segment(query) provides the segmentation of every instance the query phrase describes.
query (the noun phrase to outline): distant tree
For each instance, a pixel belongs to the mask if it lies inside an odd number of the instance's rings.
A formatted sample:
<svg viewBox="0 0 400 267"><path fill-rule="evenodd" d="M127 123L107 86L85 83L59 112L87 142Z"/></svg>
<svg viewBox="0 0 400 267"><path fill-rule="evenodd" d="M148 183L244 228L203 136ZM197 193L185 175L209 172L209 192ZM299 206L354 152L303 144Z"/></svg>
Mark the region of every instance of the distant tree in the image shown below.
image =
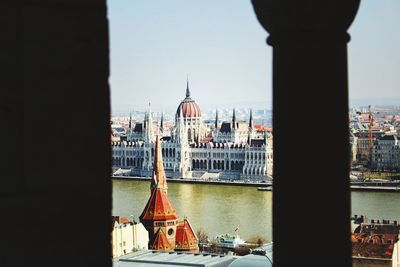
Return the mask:
<svg viewBox="0 0 400 267"><path fill-rule="evenodd" d="M199 228L196 233L197 236L199 240L199 243L207 243L209 242L208 235L206 232L203 228Z"/></svg>
<svg viewBox="0 0 400 267"><path fill-rule="evenodd" d="M247 242L247 243L258 244L256 245L260 246L264 244L267 243L266 237L265 239L263 236L259 235L255 235L251 237L250 237Z"/></svg>

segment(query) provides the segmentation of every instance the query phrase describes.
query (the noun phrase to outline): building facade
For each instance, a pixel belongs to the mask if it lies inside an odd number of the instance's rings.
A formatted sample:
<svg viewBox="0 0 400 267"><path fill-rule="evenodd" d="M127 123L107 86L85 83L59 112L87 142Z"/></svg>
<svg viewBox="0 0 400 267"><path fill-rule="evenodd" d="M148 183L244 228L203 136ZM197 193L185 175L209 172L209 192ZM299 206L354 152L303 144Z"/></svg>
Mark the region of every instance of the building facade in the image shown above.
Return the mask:
<svg viewBox="0 0 400 267"><path fill-rule="evenodd" d="M272 133L264 131L259 131L255 128L251 111L248 123L236 120L235 109L231 121L219 123L217 111L214 127L208 127L203 123L199 106L190 96L189 86L187 83L186 96L177 109L175 116L175 126L168 130L164 129L163 116L158 124L153 124L151 109L145 114L144 122L131 123L127 133L127 137L125 141L112 142L112 154L113 172L121 168L130 169L130 175L137 176L151 176L153 167L155 135L161 136L161 147L164 164L165 173L167 177L180 178L202 178L213 177L223 179L271 179L272 175L273 159Z"/></svg>
<svg viewBox="0 0 400 267"><path fill-rule="evenodd" d="M398 139L396 135L385 135L376 139L373 146L372 157L372 167L380 171L400 171L400 145Z"/></svg>
<svg viewBox="0 0 400 267"><path fill-rule="evenodd" d="M112 254L112 258L118 257L140 250L146 250L148 246L149 238L148 232L145 228L142 223L138 223L134 221L129 221L125 218L113 217L112 224L111 240Z"/></svg>

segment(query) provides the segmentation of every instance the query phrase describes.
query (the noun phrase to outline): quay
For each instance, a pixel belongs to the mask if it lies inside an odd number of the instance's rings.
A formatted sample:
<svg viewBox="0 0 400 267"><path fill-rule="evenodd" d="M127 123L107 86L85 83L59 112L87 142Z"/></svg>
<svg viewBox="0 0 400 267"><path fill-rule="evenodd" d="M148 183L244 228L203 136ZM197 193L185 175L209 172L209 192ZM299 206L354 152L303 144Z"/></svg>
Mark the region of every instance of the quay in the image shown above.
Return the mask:
<svg viewBox="0 0 400 267"><path fill-rule="evenodd" d="M204 180L189 178L183 178L179 179L171 178L167 178L167 181L173 183L177 183L198 184L208 184L219 185L240 186L262 187L267 187L272 186L272 182L251 182L235 180L234 181L224 180ZM112 176L112 179L129 180L149 181L151 177L146 177L126 176Z"/></svg>
<svg viewBox="0 0 400 267"><path fill-rule="evenodd" d="M231 181L229 180L205 180L189 178L182 178L178 179L174 178L167 178L167 181L173 183L199 184L221 185L238 186L261 187L265 187L267 188L272 186L272 181L262 182L255 182L243 180L244 181L236 180ZM355 182L350 184L351 191L364 191L387 192L400 192L400 183L376 183L370 182L372 183L365 182L361 183ZM127 180L149 181L151 177L126 176L111 176L112 179ZM259 190L262 191L272 191L270 190Z"/></svg>
<svg viewBox="0 0 400 267"><path fill-rule="evenodd" d="M400 186L385 186L367 185L351 185L351 191L370 191L389 192L400 192Z"/></svg>

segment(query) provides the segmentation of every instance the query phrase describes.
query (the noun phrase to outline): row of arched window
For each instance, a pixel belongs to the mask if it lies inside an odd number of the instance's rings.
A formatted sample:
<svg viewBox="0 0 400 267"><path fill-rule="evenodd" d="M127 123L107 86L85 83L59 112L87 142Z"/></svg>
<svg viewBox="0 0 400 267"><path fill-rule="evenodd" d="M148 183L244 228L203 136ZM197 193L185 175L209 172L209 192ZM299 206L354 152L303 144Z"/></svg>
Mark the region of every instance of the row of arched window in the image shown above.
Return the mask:
<svg viewBox="0 0 400 267"><path fill-rule="evenodd" d="M255 167L251 168L247 168L244 170L244 174L249 175L265 175L265 169L260 167Z"/></svg>
<svg viewBox="0 0 400 267"><path fill-rule="evenodd" d="M260 153L250 152L252 153L247 153L247 159L250 160L248 159L253 160L253 159L256 160L261 160L261 159L265 160L265 153Z"/></svg>
<svg viewBox="0 0 400 267"><path fill-rule="evenodd" d="M195 170L222 170L241 170L244 164L244 162L240 161L232 161L216 160L210 161L212 160L194 160L193 158L192 163L192 169Z"/></svg>
<svg viewBox="0 0 400 267"><path fill-rule="evenodd" d="M137 167L142 167L143 165L143 158L128 158L112 157L112 165L115 166L120 166Z"/></svg>

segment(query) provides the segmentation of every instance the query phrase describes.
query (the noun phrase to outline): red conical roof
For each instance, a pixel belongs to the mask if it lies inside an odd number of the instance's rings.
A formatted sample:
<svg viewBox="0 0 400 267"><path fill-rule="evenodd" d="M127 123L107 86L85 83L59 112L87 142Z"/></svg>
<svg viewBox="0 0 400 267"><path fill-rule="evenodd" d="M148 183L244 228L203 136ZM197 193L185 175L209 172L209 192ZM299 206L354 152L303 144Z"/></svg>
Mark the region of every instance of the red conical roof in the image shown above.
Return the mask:
<svg viewBox="0 0 400 267"><path fill-rule="evenodd" d="M198 251L198 240L188 220L185 218L183 221L179 222L179 223L176 230L175 245L175 250L194 251Z"/></svg>
<svg viewBox="0 0 400 267"><path fill-rule="evenodd" d="M150 248L156 250L173 250L173 247L169 242L163 230L160 228L156 233L156 235L153 244L151 244Z"/></svg>
<svg viewBox="0 0 400 267"><path fill-rule="evenodd" d="M146 221L154 221L173 220L178 218L178 216L167 196L165 192L162 188L158 186L158 187L154 189L150 198L140 218L141 222Z"/></svg>

